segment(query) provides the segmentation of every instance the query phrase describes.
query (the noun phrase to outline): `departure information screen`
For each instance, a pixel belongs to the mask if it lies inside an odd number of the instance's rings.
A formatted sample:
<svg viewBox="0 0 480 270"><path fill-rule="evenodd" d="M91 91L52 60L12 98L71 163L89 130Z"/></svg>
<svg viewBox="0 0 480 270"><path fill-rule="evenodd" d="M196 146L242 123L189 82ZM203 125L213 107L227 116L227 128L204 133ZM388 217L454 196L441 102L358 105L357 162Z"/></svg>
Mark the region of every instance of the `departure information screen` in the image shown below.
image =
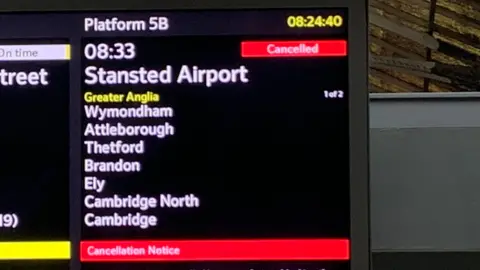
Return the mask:
<svg viewBox="0 0 480 270"><path fill-rule="evenodd" d="M0 29L0 234L0 269L97 270L157 269L190 270L350 270L350 194L348 18L346 9L292 10L185 11L179 12L41 13L0 14L0 21L9 27Z"/></svg>

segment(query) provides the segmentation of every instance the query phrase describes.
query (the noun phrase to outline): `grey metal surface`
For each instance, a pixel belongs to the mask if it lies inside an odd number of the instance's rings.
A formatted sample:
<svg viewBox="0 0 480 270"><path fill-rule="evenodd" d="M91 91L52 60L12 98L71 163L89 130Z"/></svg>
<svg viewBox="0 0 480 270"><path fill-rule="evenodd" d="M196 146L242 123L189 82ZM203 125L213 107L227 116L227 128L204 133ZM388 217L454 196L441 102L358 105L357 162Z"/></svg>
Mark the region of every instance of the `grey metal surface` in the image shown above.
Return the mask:
<svg viewBox="0 0 480 270"><path fill-rule="evenodd" d="M480 128L438 128L386 129L372 128L371 133L371 194L372 246L375 251L480 251ZM404 110L403 116L411 115L412 111ZM381 117L373 112L371 117Z"/></svg>
<svg viewBox="0 0 480 270"><path fill-rule="evenodd" d="M480 98L469 96L453 96L450 98L439 98L441 97L427 99L421 98L403 98L379 99L375 98L370 100L370 128L423 128L446 127L480 127Z"/></svg>

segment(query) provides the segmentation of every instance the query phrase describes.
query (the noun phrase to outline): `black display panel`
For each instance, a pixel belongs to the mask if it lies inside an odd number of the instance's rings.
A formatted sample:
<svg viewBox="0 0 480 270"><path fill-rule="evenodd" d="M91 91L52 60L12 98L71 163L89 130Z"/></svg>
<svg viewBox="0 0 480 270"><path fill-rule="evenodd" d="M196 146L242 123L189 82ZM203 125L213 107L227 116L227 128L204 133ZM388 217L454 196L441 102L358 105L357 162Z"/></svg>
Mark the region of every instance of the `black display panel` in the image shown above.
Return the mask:
<svg viewBox="0 0 480 270"><path fill-rule="evenodd" d="M98 54L101 46L108 52L107 60L83 60L82 67L85 72L83 78L83 176L85 184L82 238L86 240L103 240L132 239L140 241L132 246L143 253L145 260L261 260L335 257L348 256L348 245L323 243L323 238L337 238L347 242L349 235L349 185L348 117L347 80L337 80L339 74L347 74L346 36L337 35L334 41L318 41L338 48L340 55L322 58L242 58L248 46L270 46L262 44L279 44L296 37L272 36L268 40L283 40L278 43L267 41L257 36L189 36L124 39L83 39L82 46L89 57L89 47ZM104 251L104 246L134 253L131 243L121 244L114 241L109 244L84 244L81 253L84 260L113 259L95 254ZM116 55L115 48L132 52L132 58L125 61L112 61L110 55ZM321 177L334 172L336 181L329 183L321 182ZM119 260L138 260L137 255L113 256ZM312 242L319 250L299 251ZM336 254L327 255L329 249L342 249ZM152 245L149 240L169 240ZM275 250L277 245L284 246L284 251ZM327 96L337 91L337 97ZM198 240L191 243L183 240ZM155 247L162 251L151 251Z"/></svg>
<svg viewBox="0 0 480 270"><path fill-rule="evenodd" d="M14 14L0 15L1 21L9 21L13 27L0 31L0 108L2 124L0 152L8 161L0 166L0 267L11 269L224 269L351 269L352 210L351 187L351 108L349 10L342 8L293 9L202 11ZM32 134L32 127L41 131L44 138ZM30 28L24 18L40 23Z"/></svg>

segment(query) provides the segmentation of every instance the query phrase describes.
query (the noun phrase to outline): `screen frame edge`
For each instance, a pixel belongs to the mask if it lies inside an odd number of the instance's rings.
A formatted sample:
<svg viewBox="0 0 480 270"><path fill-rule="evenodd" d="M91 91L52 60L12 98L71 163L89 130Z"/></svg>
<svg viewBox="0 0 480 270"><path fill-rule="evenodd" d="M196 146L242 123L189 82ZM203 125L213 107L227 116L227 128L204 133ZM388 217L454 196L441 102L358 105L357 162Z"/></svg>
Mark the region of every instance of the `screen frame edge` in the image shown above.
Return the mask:
<svg viewBox="0 0 480 270"><path fill-rule="evenodd" d="M283 0L279 1L269 0L258 1L254 0L231 0L227 1L207 0L200 1L188 0L165 1L151 0L122 1L108 0L45 0L41 1L31 0L18 0L14 1L0 1L0 15L12 12L44 12L75 11L113 11L156 10L180 10L193 9L197 10L216 9L247 9L321 8L348 8L348 21L349 43L348 47L349 61L349 95L350 109L349 113L350 147L350 179L351 239L351 270L367 270L371 268L370 228L369 171L369 156L368 69L368 26L367 1L339 0Z"/></svg>

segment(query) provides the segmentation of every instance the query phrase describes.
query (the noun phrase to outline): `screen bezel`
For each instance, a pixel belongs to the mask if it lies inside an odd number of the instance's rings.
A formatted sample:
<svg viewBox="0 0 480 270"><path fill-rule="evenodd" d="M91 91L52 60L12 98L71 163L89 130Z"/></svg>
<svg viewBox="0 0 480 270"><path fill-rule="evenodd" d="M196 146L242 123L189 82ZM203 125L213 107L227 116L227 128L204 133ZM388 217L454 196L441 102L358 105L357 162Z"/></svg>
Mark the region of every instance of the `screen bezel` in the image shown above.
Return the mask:
<svg viewBox="0 0 480 270"><path fill-rule="evenodd" d="M283 0L279 1L269 0L231 0L227 1L205 0L177 0L173 1L141 0L132 1L124 0L72 0L68 1L62 0L18 0L14 1L0 1L0 14L12 12L24 12L95 11L109 11L162 10L166 11L171 10L249 9L328 8L348 8L349 58L350 144L350 159L351 251L351 270L369 270L371 265L370 242L369 189L369 164L368 85L368 67L367 36L368 32L367 7L367 1L337 0ZM0 27L9 27L4 24Z"/></svg>

